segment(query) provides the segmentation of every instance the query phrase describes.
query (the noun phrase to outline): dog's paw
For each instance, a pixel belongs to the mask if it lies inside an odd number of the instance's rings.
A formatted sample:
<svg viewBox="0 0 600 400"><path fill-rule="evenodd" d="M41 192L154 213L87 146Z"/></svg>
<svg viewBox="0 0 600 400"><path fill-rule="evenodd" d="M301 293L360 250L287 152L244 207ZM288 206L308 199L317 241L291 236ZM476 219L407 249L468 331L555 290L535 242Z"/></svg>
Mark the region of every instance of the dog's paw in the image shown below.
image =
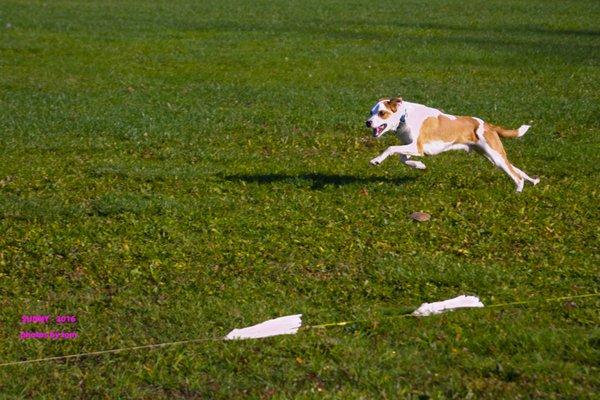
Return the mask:
<svg viewBox="0 0 600 400"><path fill-rule="evenodd" d="M516 187L516 191L517 193L521 193L523 191L524 185L525 180L523 179L522 179L517 183Z"/></svg>
<svg viewBox="0 0 600 400"><path fill-rule="evenodd" d="M381 164L381 160L379 158L375 158L370 161L370 165L377 166Z"/></svg>
<svg viewBox="0 0 600 400"><path fill-rule="evenodd" d="M426 165L423 163L419 161L413 161L414 168L423 170L426 169Z"/></svg>

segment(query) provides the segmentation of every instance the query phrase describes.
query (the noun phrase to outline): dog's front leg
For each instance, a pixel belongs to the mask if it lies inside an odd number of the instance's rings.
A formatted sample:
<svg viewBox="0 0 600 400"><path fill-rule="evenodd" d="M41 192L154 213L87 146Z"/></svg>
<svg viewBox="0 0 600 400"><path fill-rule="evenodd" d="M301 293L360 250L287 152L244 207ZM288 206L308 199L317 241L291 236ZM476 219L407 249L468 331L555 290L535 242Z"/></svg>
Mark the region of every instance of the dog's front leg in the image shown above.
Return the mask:
<svg viewBox="0 0 600 400"><path fill-rule="evenodd" d="M371 160L370 163L373 165L378 165L382 163L385 159L391 155L396 154L409 155L407 156L414 155L419 155L416 147L413 143L408 145L400 146L391 146L389 147L377 157Z"/></svg>

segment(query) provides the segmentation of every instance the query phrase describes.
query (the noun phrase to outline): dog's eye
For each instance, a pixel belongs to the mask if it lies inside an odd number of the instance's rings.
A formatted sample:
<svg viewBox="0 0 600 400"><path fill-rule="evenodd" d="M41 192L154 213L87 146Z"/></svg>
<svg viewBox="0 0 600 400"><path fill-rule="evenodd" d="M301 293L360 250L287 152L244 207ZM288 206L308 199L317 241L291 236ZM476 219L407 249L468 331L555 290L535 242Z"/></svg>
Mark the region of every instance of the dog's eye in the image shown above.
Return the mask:
<svg viewBox="0 0 600 400"><path fill-rule="evenodd" d="M385 112L383 111L379 111L378 114L379 117L383 118L385 116Z"/></svg>

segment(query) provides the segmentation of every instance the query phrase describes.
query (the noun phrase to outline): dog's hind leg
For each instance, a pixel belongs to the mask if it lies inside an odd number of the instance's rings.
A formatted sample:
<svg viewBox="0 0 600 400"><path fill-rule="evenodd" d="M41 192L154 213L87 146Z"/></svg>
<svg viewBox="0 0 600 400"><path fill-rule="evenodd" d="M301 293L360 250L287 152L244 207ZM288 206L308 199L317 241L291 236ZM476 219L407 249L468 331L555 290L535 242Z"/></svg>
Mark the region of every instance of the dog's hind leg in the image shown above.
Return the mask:
<svg viewBox="0 0 600 400"><path fill-rule="evenodd" d="M415 160L411 160L409 155L400 154L400 159L402 163L413 168L420 169L426 169L426 165L420 161Z"/></svg>
<svg viewBox="0 0 600 400"><path fill-rule="evenodd" d="M485 125L483 121L478 118L476 118L479 124L476 133L479 140L478 144L486 157L495 165L504 171L515 183L517 192L521 192L523 189L525 179L511 164L508 159L497 132L489 128L485 130Z"/></svg>
<svg viewBox="0 0 600 400"><path fill-rule="evenodd" d="M522 192L524 184L524 179L515 169L510 163L507 158L490 146L486 146L482 149L485 151L487 158L494 162L492 163L504 171L515 183L517 192Z"/></svg>
<svg viewBox="0 0 600 400"><path fill-rule="evenodd" d="M373 165L378 165L382 163L385 159L391 155L395 154L408 155L413 155L417 156L420 155L417 148L416 144L412 143L408 145L398 146L391 146L389 147L377 157L371 160L370 163Z"/></svg>
<svg viewBox="0 0 600 400"><path fill-rule="evenodd" d="M540 182L540 178L538 177L530 177L523 171L516 167L516 166L512 165L512 167L522 178L531 183L535 186L536 185ZM492 158L486 152L482 151L481 154L483 154L492 164L496 165L496 164Z"/></svg>

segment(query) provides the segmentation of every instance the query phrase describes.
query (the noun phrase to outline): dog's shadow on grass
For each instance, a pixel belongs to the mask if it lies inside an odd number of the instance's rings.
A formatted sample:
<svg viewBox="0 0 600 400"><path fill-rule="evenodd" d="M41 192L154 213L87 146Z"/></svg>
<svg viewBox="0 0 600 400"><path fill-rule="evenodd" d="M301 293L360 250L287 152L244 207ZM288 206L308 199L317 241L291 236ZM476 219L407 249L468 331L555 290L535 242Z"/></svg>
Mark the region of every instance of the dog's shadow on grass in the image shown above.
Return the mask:
<svg viewBox="0 0 600 400"><path fill-rule="evenodd" d="M274 173L267 173L263 174L242 174L220 175L223 180L238 182L242 182L264 184L285 183L294 185L298 187L304 187L308 186L314 190L320 190L327 186L340 186L356 184L386 183L396 185L401 185L412 181L416 178L410 176L402 177L385 177L379 176L361 177L357 176L319 173L304 173L296 174Z"/></svg>

